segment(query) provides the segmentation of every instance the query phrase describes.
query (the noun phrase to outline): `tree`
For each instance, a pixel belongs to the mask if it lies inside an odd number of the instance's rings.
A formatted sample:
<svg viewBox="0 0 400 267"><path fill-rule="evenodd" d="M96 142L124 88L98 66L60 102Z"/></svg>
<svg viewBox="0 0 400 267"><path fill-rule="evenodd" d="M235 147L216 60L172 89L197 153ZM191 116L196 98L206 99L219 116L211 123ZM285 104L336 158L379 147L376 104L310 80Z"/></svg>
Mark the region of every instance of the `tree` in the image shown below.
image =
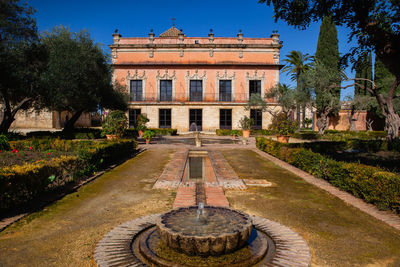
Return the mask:
<svg viewBox="0 0 400 267"><path fill-rule="evenodd" d="M339 66L339 61L340 59L338 47L337 30L330 16L328 16L323 19L320 29L315 57L316 63L315 68L321 68L321 70L316 70L316 75L320 75L322 73L330 73L324 79L328 77L332 78L332 80L326 80L320 83L314 83L315 96L317 112L317 124L318 128L322 127L322 133L329 126L329 116L336 113L340 107L339 103L340 99L340 88L336 85L340 85ZM331 102L336 100L336 103ZM328 87L326 89L322 86Z"/></svg>
<svg viewBox="0 0 400 267"><path fill-rule="evenodd" d="M370 96L369 95L365 95L355 94L354 97L347 97L346 100L343 104L344 108L347 112L347 115L349 122L350 127L349 128L350 131L356 131L355 122L358 121L360 115L362 110L363 111L368 109L371 107L371 103L374 99ZM362 81L365 86L369 86L373 85L370 82L366 81ZM357 86L361 91L365 90L363 86L358 86L357 84Z"/></svg>
<svg viewBox="0 0 400 267"><path fill-rule="evenodd" d="M355 78L362 78L366 79L365 81L359 82L364 86L358 86L356 85L354 89L354 94L357 95L370 95L367 88L369 87L372 88L372 84L369 82L367 80L373 80L372 73L372 54L371 52L367 52L358 58L358 59L355 66L356 74L355 73Z"/></svg>
<svg viewBox="0 0 400 267"><path fill-rule="evenodd" d="M269 112L274 118L280 113L284 113L288 117L292 117L293 113L296 108L296 92L286 84L279 84L273 88L265 95L266 99L273 98L279 104L279 107L273 105L269 107L266 103L266 100L261 98L260 94L252 94L245 107L246 110L251 110L249 109L255 108L259 109L263 112Z"/></svg>
<svg viewBox="0 0 400 267"><path fill-rule="evenodd" d="M100 108L119 109L124 110L128 107L120 90L114 90L111 81L111 70L109 64L107 64L108 58L99 45L95 44L86 30L78 33L73 33L67 28L62 26L54 28L52 32L46 32L43 36L43 41L49 51L49 65L48 69L44 75L44 82L49 91L43 100L43 106L55 111L69 111L73 114L64 127L64 131L69 131L73 129L75 123L83 112L94 112Z"/></svg>
<svg viewBox="0 0 400 267"><path fill-rule="evenodd" d="M29 108L34 101L38 101L40 94L40 81L42 72L45 70L47 61L47 53L45 48L38 40L36 25L35 21L32 15L34 12L32 8L26 5L20 5L18 1L8 0L0 1L0 106L1 110L0 115L0 133L6 133L11 125L18 111Z"/></svg>
<svg viewBox="0 0 400 267"><path fill-rule="evenodd" d="M374 51L376 56L394 77L394 79L387 93L383 94L378 87L367 89L376 99L380 109L385 117L386 127L389 140L398 139L399 135L400 121L399 113L395 112L393 100L400 98L400 93L398 87L400 84L400 59L400 3L397 1L377 0L373 1L345 1L337 0L329 1L307 0L259 0L260 3L272 4L274 8L275 20L283 19L290 25L300 29L306 29L312 21L318 21L327 16L331 16L336 25L343 26L347 26L350 30L349 40L356 39L358 43L347 56L354 64L356 55L361 55L366 51Z"/></svg>
<svg viewBox="0 0 400 267"><path fill-rule="evenodd" d="M308 95L301 81L301 75L308 71L310 69L311 63L310 61L314 58L308 54L303 54L299 51L291 51L289 55L287 55L285 60L283 61L287 63L281 72L286 72L291 75L291 80L296 82L296 87L298 95L302 94ZM302 101L298 101L297 108L296 106L297 112L297 122L300 127L300 103L302 107L303 126L304 128L305 108L306 104ZM298 100L303 100L303 98L298 98Z"/></svg>
<svg viewBox="0 0 400 267"><path fill-rule="evenodd" d="M339 98L337 94L337 90L340 89L340 85L341 77L339 72L334 72L323 64L318 61L316 61L315 65L304 75L304 79L305 85L312 93L315 97L313 102L313 106L317 109L317 120L316 124L321 135L328 128L329 122L329 115L332 114L339 109Z"/></svg>

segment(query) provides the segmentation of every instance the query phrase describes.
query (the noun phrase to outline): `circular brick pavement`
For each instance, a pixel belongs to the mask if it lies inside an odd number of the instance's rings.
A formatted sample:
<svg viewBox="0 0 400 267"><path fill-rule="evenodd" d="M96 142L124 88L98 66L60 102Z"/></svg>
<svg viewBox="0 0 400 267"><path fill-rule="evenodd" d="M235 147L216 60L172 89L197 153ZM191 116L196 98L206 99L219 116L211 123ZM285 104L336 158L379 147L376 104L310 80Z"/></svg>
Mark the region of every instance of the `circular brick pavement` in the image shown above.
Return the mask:
<svg viewBox="0 0 400 267"><path fill-rule="evenodd" d="M95 250L94 258L99 266L103 267L108 266L147 266L134 256L131 250L132 240L143 230L155 225L156 221L160 214L152 214L154 215L145 216L122 224L116 227L105 235L99 242ZM311 260L311 252L305 240L299 235L287 227L276 222L257 216L250 216L255 227L269 235L274 240L276 247L276 253L270 262L259 266L310 266Z"/></svg>

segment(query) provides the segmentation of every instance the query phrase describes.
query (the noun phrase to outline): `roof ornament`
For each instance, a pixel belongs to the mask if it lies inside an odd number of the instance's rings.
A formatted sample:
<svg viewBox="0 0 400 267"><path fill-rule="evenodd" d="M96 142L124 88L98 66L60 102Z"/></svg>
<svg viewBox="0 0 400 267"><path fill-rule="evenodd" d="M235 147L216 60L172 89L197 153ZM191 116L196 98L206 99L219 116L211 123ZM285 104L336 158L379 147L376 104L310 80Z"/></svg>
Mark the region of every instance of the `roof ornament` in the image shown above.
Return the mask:
<svg viewBox="0 0 400 267"><path fill-rule="evenodd" d="M175 21L177 19L173 17L172 20L172 26L175 27Z"/></svg>

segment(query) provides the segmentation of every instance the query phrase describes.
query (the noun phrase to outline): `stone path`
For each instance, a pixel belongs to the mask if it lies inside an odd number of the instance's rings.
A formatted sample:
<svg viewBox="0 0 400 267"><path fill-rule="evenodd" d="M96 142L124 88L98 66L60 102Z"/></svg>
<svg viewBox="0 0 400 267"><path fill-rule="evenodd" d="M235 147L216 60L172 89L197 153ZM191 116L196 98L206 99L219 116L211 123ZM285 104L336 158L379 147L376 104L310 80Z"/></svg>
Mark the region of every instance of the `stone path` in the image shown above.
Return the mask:
<svg viewBox="0 0 400 267"><path fill-rule="evenodd" d="M400 230L400 217L388 211L382 211L373 205L369 204L347 192L343 191L332 185L328 182L322 179L317 178L297 168L258 149L253 149L253 151L272 162L280 167L285 169L293 173L303 179L309 183L314 185L326 191L342 200L346 203L355 207L379 220L384 222L398 230Z"/></svg>

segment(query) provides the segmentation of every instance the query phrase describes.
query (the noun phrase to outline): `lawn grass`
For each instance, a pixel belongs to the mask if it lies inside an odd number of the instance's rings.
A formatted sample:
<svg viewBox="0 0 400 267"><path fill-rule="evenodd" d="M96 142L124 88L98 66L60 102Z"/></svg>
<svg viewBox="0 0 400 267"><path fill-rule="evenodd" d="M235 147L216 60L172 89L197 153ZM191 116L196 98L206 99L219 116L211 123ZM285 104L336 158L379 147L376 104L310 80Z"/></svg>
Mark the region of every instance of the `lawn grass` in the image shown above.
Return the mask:
<svg viewBox="0 0 400 267"><path fill-rule="evenodd" d="M97 243L106 233L119 224L145 215L167 211L172 207L173 195L166 190L151 190L153 185L171 156L173 151L169 150L158 151L152 150L143 153L128 161L83 187L78 191L65 197L41 211L30 215L0 233L0 266L95 266L93 255Z"/></svg>
<svg viewBox="0 0 400 267"><path fill-rule="evenodd" d="M349 206L339 199L320 189L308 183L291 173L275 165L266 159L249 150L226 150L222 153L237 173L240 178L257 179L265 179L277 185L269 188L252 187L244 191L227 190L226 194L232 207L256 215L280 222L300 234L308 243L312 252L312 266L400 266L400 232L351 206Z"/></svg>

